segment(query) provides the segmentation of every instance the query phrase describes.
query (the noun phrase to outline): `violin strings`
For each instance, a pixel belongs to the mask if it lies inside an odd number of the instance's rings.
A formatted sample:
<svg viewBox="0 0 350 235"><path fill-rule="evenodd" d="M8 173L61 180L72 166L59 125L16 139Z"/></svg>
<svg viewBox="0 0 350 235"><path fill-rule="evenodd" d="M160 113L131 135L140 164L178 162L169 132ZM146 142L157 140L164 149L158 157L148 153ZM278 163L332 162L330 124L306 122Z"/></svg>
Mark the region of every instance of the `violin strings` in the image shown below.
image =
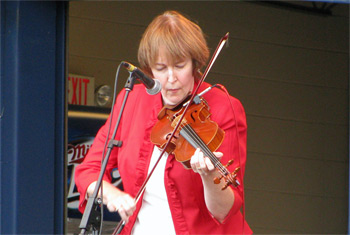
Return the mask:
<svg viewBox="0 0 350 235"><path fill-rule="evenodd" d="M230 176L231 176L230 172L222 164L218 159L211 151L208 147L193 129L187 122L185 118L181 123L180 126L181 128L188 136L190 139L192 136L192 139L199 147L209 158L218 170L219 172L225 180L227 182L229 182L233 184L233 182ZM185 139L186 139L186 136L182 135ZM192 142L188 140L187 140L190 144ZM174 121L174 118L171 120ZM192 146L195 147L196 149L196 146ZM180 132L181 135L181 130Z"/></svg>
<svg viewBox="0 0 350 235"><path fill-rule="evenodd" d="M216 166L218 166L218 169L222 171L224 173L222 168L220 165L220 163L216 157L209 149L205 143L200 138L190 125L185 126L185 128L187 132L195 141L204 153L211 159L212 163Z"/></svg>
<svg viewBox="0 0 350 235"><path fill-rule="evenodd" d="M184 126L183 127L183 128L186 132L196 143L202 150L202 151L206 153L206 155L210 155L208 157L210 158L212 162L216 165L216 164L215 158L213 158L212 154L208 154L207 147L203 141L200 138L194 131L192 127L188 125Z"/></svg>
<svg viewBox="0 0 350 235"><path fill-rule="evenodd" d="M183 125L182 129L190 136L192 137L192 138L204 153L209 157L212 162L217 168L222 175L224 176L228 175L227 169L224 167L218 159L211 151L203 141L193 129L190 125Z"/></svg>

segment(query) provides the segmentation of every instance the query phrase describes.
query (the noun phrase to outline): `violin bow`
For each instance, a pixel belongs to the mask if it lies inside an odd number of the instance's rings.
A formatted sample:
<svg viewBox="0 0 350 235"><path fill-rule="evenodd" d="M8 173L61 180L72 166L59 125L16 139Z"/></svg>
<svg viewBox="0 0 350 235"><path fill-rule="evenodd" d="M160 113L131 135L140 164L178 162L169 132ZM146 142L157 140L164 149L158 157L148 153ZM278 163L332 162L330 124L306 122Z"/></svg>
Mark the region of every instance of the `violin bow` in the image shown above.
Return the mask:
<svg viewBox="0 0 350 235"><path fill-rule="evenodd" d="M201 84L202 84L210 70L214 63L221 51L223 47L228 39L229 35L229 32L227 32L224 37L222 37L211 59L209 62L207 67L203 74L201 79L199 82L197 87L190 100L191 102L188 103L190 103L192 102L195 95L196 95Z"/></svg>

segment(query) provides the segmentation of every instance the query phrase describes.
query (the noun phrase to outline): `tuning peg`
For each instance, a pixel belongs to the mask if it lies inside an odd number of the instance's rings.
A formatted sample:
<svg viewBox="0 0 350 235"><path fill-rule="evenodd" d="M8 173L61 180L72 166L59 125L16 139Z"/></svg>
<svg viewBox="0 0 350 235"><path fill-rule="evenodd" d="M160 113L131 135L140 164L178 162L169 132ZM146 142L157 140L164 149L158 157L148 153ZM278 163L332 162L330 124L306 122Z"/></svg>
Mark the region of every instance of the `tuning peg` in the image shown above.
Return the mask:
<svg viewBox="0 0 350 235"><path fill-rule="evenodd" d="M232 184L236 187L241 184L239 182L237 179L237 173L240 169L240 167L237 167L233 172L228 174L224 176L222 175L219 177L215 177L213 181L214 181L215 184L219 184L222 178L224 177L225 179L225 184L222 188L222 190L226 189L228 186ZM226 168L232 164L233 162L232 158L231 160L227 161L229 162L225 165L225 169Z"/></svg>
<svg viewBox="0 0 350 235"><path fill-rule="evenodd" d="M223 175L219 176L221 177L215 177L213 181L215 185L216 184L219 184L221 180L223 177ZM226 168L232 164L233 162L232 158L231 160L227 161L229 162L224 166Z"/></svg>

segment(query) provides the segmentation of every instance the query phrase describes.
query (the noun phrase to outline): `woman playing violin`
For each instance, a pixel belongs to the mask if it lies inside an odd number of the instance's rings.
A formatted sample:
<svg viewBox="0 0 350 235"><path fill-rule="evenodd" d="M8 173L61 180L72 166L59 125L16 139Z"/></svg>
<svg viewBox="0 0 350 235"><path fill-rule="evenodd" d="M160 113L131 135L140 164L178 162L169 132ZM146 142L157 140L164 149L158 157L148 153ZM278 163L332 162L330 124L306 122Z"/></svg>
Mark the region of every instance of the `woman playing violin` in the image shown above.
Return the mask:
<svg viewBox="0 0 350 235"><path fill-rule="evenodd" d="M144 33L139 46L138 59L141 67L144 72L160 81L162 88L160 93L152 96L147 94L142 85L136 85L130 95L115 139L123 141L122 147L113 149L108 164L103 182L103 201L111 212L117 211L126 224L122 231L123 234L250 234L251 230L244 220L240 210L243 204L243 177L246 159L246 120L243 107L237 99L227 96L221 89L213 89L203 96L210 108L211 117L225 132L225 138L215 154L224 163L231 159L235 162L228 168L232 170L239 166L240 170L237 179L240 183L237 187L231 186L222 191L224 181L214 185L213 179L219 175L212 162L198 149L189 157L191 169L185 169L181 163L177 162L173 154L164 154L149 180L140 200L136 204L134 199L162 151L150 141L150 135L153 127L158 121L157 115L164 106L173 107L183 102L195 89L201 76L199 71L208 60L209 52L203 33L199 26L175 11L167 11L153 20ZM112 130L116 123L116 118L109 119L99 131L90 150L83 163L77 167L75 179L80 195L80 210L84 211L87 196L93 193L100 169L102 154L109 124L112 121ZM110 184L110 172L117 167L123 181L124 192ZM125 90L122 90L117 99L113 117L118 116ZM200 85L199 92L211 86L207 82Z"/></svg>

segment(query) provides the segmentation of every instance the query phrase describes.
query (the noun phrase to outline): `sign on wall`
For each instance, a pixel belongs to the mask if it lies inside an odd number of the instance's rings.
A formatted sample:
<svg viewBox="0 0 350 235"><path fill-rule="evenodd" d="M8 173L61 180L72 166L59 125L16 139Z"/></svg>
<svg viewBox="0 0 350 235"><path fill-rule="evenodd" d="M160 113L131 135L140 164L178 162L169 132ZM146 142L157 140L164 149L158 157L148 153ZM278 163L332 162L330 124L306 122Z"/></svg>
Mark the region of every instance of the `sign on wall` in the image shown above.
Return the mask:
<svg viewBox="0 0 350 235"><path fill-rule="evenodd" d="M94 104L94 96L95 84L94 77L89 77L80 75L70 74L69 73L68 80L68 103L74 105L84 105L93 106Z"/></svg>

